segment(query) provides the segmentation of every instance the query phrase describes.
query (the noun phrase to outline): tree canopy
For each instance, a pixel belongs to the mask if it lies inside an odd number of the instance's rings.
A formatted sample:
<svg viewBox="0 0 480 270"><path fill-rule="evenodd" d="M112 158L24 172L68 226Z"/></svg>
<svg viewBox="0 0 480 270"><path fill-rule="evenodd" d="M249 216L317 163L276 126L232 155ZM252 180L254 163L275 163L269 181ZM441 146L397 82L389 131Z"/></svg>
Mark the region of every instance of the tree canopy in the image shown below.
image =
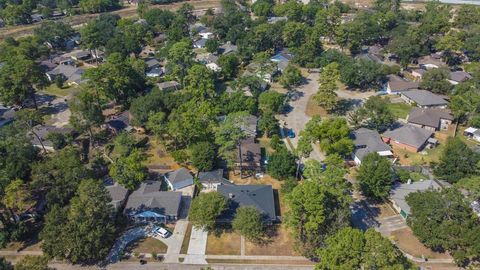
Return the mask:
<svg viewBox="0 0 480 270"><path fill-rule="evenodd" d="M216 223L217 217L226 209L227 205L227 201L223 196L216 192L210 192L206 193L201 193L196 197L192 201L189 214L189 219L192 224L196 227L201 228L208 230L213 230Z"/></svg>

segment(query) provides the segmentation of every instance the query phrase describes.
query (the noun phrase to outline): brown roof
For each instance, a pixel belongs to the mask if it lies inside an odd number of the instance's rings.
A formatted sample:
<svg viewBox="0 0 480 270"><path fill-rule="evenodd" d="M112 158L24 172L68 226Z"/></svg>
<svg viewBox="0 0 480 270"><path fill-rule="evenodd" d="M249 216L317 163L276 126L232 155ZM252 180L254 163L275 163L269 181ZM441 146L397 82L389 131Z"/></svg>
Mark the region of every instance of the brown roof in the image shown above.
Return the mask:
<svg viewBox="0 0 480 270"><path fill-rule="evenodd" d="M419 83L418 82L414 82L408 81L396 75L388 75L388 84L392 92L393 91L404 91L412 89L415 89L419 87Z"/></svg>

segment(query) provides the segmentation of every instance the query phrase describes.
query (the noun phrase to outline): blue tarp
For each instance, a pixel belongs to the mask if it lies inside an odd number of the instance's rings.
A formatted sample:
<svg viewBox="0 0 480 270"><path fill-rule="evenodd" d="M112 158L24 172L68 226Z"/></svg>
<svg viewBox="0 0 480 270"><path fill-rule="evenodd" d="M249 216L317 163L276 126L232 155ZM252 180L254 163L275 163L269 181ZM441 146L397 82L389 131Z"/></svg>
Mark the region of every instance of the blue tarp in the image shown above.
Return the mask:
<svg viewBox="0 0 480 270"><path fill-rule="evenodd" d="M164 217L166 216L150 211L146 211L135 215L136 217L151 218Z"/></svg>

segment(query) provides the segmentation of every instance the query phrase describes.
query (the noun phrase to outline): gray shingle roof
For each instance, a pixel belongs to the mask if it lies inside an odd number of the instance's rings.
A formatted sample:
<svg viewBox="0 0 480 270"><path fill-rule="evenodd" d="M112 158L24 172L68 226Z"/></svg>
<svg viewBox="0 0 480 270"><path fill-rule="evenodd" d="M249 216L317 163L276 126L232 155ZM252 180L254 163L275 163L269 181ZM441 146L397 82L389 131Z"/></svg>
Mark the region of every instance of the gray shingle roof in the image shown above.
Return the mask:
<svg viewBox="0 0 480 270"><path fill-rule="evenodd" d="M64 135L71 134L75 131L71 128L65 127L59 127L48 125L39 125L34 127L34 131L42 141L43 145L47 147L52 147L53 145L52 141L47 140L48 135L52 133L59 133ZM37 137L32 134L30 134L31 141L33 145L40 146L41 144Z"/></svg>
<svg viewBox="0 0 480 270"><path fill-rule="evenodd" d="M419 87L419 83L415 82L407 81L400 77L396 75L389 75L387 76L388 80L388 84L392 92L393 91L404 91L417 88Z"/></svg>
<svg viewBox="0 0 480 270"><path fill-rule="evenodd" d="M168 89L178 89L180 88L180 84L178 82L174 81L165 81L167 82L157 83L157 87L161 90Z"/></svg>
<svg viewBox="0 0 480 270"><path fill-rule="evenodd" d="M165 176L169 181L169 182L173 185L184 182L184 181L191 180L190 186L192 183L193 185L193 177L190 173L190 171L185 168L181 168L171 172L166 173Z"/></svg>
<svg viewBox="0 0 480 270"><path fill-rule="evenodd" d="M141 212L146 211L152 211L156 212L160 214L171 216L177 216L180 206L182 194L181 192L164 191L159 191L161 186L161 181L148 181L141 184L140 188L136 190L129 196L125 209L125 213L132 214Z"/></svg>
<svg viewBox="0 0 480 270"><path fill-rule="evenodd" d="M379 134L376 130L372 130L364 128L360 128L353 132L352 133L352 138L355 145L354 155L361 160L368 154L374 152L389 151L392 149L385 143L384 143Z"/></svg>
<svg viewBox="0 0 480 270"><path fill-rule="evenodd" d="M412 123L432 127L439 128L441 119L450 120L454 119L452 115L449 110L443 109L439 109L429 108L425 109L421 108L413 108L407 118L409 123Z"/></svg>
<svg viewBox="0 0 480 270"><path fill-rule="evenodd" d="M402 94L419 105L420 106L438 106L447 105L448 103L447 101L440 96L432 93L432 92L425 90L410 90L408 91L402 92Z"/></svg>
<svg viewBox="0 0 480 270"><path fill-rule="evenodd" d="M114 206L115 210L119 208L122 201L126 198L128 191L129 190L116 182L115 182L110 178L106 178L104 182L105 187L109 194L111 199L111 204Z"/></svg>
<svg viewBox="0 0 480 270"><path fill-rule="evenodd" d="M198 176L199 182L204 183L212 183L210 184L219 183L224 184L233 185L231 182L223 177L223 169L219 169L215 170L206 172L200 172Z"/></svg>
<svg viewBox="0 0 480 270"><path fill-rule="evenodd" d="M433 134L433 132L425 129L410 125L405 125L390 131L385 132L382 136L396 141L403 144L409 145L418 149L420 149L425 143Z"/></svg>
<svg viewBox="0 0 480 270"><path fill-rule="evenodd" d="M453 71L455 72L450 72L450 80L458 82L463 82L472 78L472 77L469 73L462 71Z"/></svg>
<svg viewBox="0 0 480 270"><path fill-rule="evenodd" d="M260 213L264 214L266 219L271 220L275 220L276 218L275 205L272 187L269 185L220 185L217 191L223 196L229 200L229 209L219 219L231 219L233 218L238 207L247 206L256 208Z"/></svg>
<svg viewBox="0 0 480 270"><path fill-rule="evenodd" d="M421 181L414 182L410 184L404 183L398 183L394 186L390 192L390 197L402 210L408 214L410 214L410 208L405 199L408 194L420 191L420 192L429 190L430 189L439 190L443 188L443 187L447 187L452 186L444 181L436 180L425 180Z"/></svg>

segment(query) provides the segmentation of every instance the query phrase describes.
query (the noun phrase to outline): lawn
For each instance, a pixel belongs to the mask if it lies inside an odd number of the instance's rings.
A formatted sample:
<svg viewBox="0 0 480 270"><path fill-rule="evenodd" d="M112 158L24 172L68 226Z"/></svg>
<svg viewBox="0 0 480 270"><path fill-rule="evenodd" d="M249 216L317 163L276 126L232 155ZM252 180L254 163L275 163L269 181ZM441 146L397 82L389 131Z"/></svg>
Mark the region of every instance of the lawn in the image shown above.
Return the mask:
<svg viewBox="0 0 480 270"><path fill-rule="evenodd" d="M150 137L150 140L146 150L147 162L146 160L147 167L154 169L169 170L174 170L180 168L180 165L175 162L172 156L168 153L163 145L159 143L154 137Z"/></svg>
<svg viewBox="0 0 480 270"><path fill-rule="evenodd" d="M222 230L218 232L211 232L208 234L207 243L206 254L213 255L240 255L241 243L241 239L240 235L230 230Z"/></svg>
<svg viewBox="0 0 480 270"><path fill-rule="evenodd" d="M271 234L267 242L268 243L257 244L246 241L245 245L245 249L246 255L284 256L298 256L300 255L293 250L294 243L293 239L290 233L284 224L273 226L270 234Z"/></svg>
<svg viewBox="0 0 480 270"><path fill-rule="evenodd" d="M405 150L397 147L393 147L394 152L399 159L400 165L428 165L433 162L438 162L440 158L442 152L445 146L444 144L441 144L436 147L432 149L428 149L421 152L416 153Z"/></svg>
<svg viewBox="0 0 480 270"><path fill-rule="evenodd" d="M406 119L412 108L412 106L408 104L404 103L389 103L388 107L389 107L395 117L399 118Z"/></svg>
<svg viewBox="0 0 480 270"><path fill-rule="evenodd" d="M149 238L144 238L139 240L132 243L127 246L126 251L132 253L152 253L163 254L167 252L167 248L169 248L164 243L157 239L148 237Z"/></svg>
<svg viewBox="0 0 480 270"><path fill-rule="evenodd" d="M187 254L192 230L192 225L189 223L187 227L187 229L184 236L181 248L180 254Z"/></svg>
<svg viewBox="0 0 480 270"><path fill-rule="evenodd" d="M59 97L64 97L68 95L78 93L80 90L79 86L66 86L66 85L62 88L57 87L56 84L52 84L42 91L46 92L45 93L53 95Z"/></svg>
<svg viewBox="0 0 480 270"><path fill-rule="evenodd" d="M402 250L416 257L421 257L423 256L427 258L436 259L443 259L450 258L449 254L435 252L423 245L413 233L410 228L403 229L392 232L393 239L395 240L397 246Z"/></svg>
<svg viewBox="0 0 480 270"><path fill-rule="evenodd" d="M322 117L327 117L328 115L327 111L318 105L314 99L314 95L312 95L307 102L305 113L307 116L312 117L316 115L320 115Z"/></svg>

